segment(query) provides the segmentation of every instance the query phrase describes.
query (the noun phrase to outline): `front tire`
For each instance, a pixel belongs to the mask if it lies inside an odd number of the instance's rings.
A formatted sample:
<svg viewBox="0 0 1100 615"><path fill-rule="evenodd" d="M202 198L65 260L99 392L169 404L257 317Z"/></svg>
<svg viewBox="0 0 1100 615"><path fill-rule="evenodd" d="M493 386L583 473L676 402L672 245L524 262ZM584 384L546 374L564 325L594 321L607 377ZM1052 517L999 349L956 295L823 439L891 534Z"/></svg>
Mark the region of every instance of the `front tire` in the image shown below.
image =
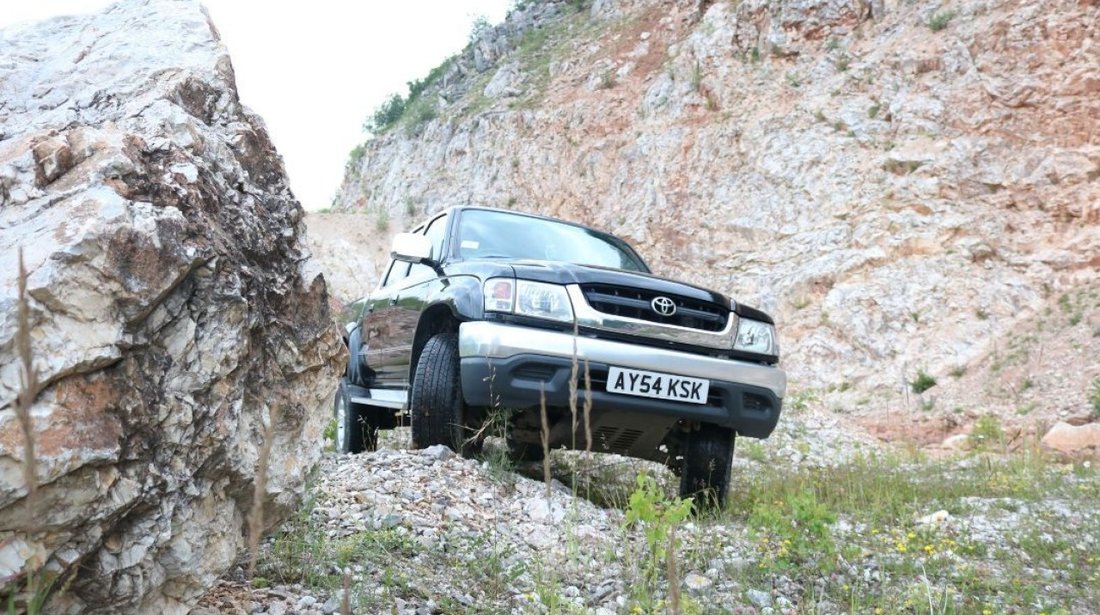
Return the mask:
<svg viewBox="0 0 1100 615"><path fill-rule="evenodd" d="M461 390L457 333L449 332L435 335L426 342L418 361L412 387L410 405L412 443L415 449L440 444L447 446L466 457L472 456L478 447L473 429L467 432L466 421L466 409Z"/></svg>
<svg viewBox="0 0 1100 615"><path fill-rule="evenodd" d="M720 509L724 506L729 487L735 440L735 434L732 429L711 424L705 423L688 435L681 474L680 497L694 497L696 510Z"/></svg>

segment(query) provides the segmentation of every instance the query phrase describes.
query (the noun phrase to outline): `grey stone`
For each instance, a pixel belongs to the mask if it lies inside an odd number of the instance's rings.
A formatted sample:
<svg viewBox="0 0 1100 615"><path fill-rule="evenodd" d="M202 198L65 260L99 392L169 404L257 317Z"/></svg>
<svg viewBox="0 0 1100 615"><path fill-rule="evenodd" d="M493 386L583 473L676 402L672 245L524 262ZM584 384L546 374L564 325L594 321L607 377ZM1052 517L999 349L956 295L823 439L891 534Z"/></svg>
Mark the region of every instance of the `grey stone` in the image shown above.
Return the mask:
<svg viewBox="0 0 1100 615"><path fill-rule="evenodd" d="M443 461L455 457L455 453L448 447L444 445L436 444L423 449L422 454L437 461Z"/></svg>
<svg viewBox="0 0 1100 615"><path fill-rule="evenodd" d="M746 591L746 596L751 603L759 608L767 608L772 606L773 600L771 594L765 591L754 589L750 589Z"/></svg>
<svg viewBox="0 0 1100 615"><path fill-rule="evenodd" d="M0 125L0 389L0 458L21 458L21 438L8 408L20 381L13 341L17 254L21 248L26 263L33 352L39 380L49 384L34 402L40 508L35 527L5 545L25 544L2 558L0 594L8 594L19 573L35 573L43 563L56 572L81 564L49 606L54 613L181 612L234 563L244 542L265 426L274 420L267 482L262 493L265 526L272 527L297 507L306 478L320 457L320 441L343 348L334 327L324 280L303 242L302 212L262 121L239 103L229 56L198 1L125 0L100 13L16 26L0 34L0 82L5 92ZM21 499L26 492L18 463L0 468L0 528L24 527Z"/></svg>

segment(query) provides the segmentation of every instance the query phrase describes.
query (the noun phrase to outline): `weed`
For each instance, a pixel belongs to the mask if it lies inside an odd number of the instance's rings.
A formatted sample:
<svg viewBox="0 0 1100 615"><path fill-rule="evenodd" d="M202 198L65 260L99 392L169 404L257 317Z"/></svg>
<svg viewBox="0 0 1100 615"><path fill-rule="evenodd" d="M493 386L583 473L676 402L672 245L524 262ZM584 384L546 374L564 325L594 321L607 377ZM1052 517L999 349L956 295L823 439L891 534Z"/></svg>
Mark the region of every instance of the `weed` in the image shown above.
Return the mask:
<svg viewBox="0 0 1100 615"><path fill-rule="evenodd" d="M789 411L801 411L806 409L812 402L816 402L818 398L817 392L811 389L806 389L790 395L788 399L788 407Z"/></svg>
<svg viewBox="0 0 1100 615"><path fill-rule="evenodd" d="M500 446L485 446L483 454L490 478L509 487L514 486L515 478L516 464L506 445ZM489 409L487 417L483 424L482 429L486 434L492 434L503 440L507 439L508 421L512 411L497 405ZM478 434L473 437L478 438L482 434Z"/></svg>
<svg viewBox="0 0 1100 615"><path fill-rule="evenodd" d="M693 90L699 92L701 87L703 74L701 65L697 60L692 69L690 83Z"/></svg>
<svg viewBox="0 0 1100 615"><path fill-rule="evenodd" d="M1092 384L1092 389L1089 396L1089 400L1092 410L1092 414L1095 419L1100 419L1100 377L1097 377Z"/></svg>
<svg viewBox="0 0 1100 615"><path fill-rule="evenodd" d="M335 418L331 418L326 425L322 433L323 438L326 450L333 450L336 444L337 424Z"/></svg>
<svg viewBox="0 0 1100 615"><path fill-rule="evenodd" d="M911 174L921 167L923 163L915 160L901 161L893 159L888 159L883 165L883 169L894 174L899 175Z"/></svg>
<svg viewBox="0 0 1100 615"><path fill-rule="evenodd" d="M405 129L406 135L411 137L418 136L422 131L425 124L435 119L438 115L435 102L429 98L425 97L420 97L410 103L405 115L408 119L405 123Z"/></svg>
<svg viewBox="0 0 1100 615"><path fill-rule="evenodd" d="M991 414L987 414L978 418L973 427L969 436L971 443L977 447L981 448L989 444L1002 442L1004 438L1004 432L1000 420L996 415Z"/></svg>
<svg viewBox="0 0 1100 615"><path fill-rule="evenodd" d="M389 229L390 221L389 210L382 206L379 210L375 223L376 230L383 233Z"/></svg>
<svg viewBox="0 0 1100 615"><path fill-rule="evenodd" d="M927 26L934 32L937 32L945 29L952 19L957 15L957 11L953 9L938 12L932 16Z"/></svg>
<svg viewBox="0 0 1100 615"><path fill-rule="evenodd" d="M1072 310L1072 305L1068 294L1062 294L1058 300L1058 304L1062 311L1068 313Z"/></svg>
<svg viewBox="0 0 1100 615"><path fill-rule="evenodd" d="M720 107L719 102L717 97L714 93L709 90L704 90L704 96L706 101L705 104L705 108L709 111L713 112L718 111Z"/></svg>
<svg viewBox="0 0 1100 615"><path fill-rule="evenodd" d="M473 19L468 36L468 45L475 45L482 37L492 29L492 25L484 15L478 15Z"/></svg>
<svg viewBox="0 0 1100 615"><path fill-rule="evenodd" d="M748 524L761 534L759 548L765 559L773 560L782 568L797 565L809 564L822 571L828 571L833 565L831 558L837 551L829 528L836 520L836 514L830 511L824 502L819 501L815 491L806 487L786 494L774 500L757 500L749 514Z"/></svg>
<svg viewBox="0 0 1100 615"><path fill-rule="evenodd" d="M743 457L761 463L765 463L767 459L764 445L759 440L751 439L742 439L737 448Z"/></svg>
<svg viewBox="0 0 1100 615"><path fill-rule="evenodd" d="M757 63L761 61L761 56L758 47L753 47L750 51L750 59L752 63Z"/></svg>
<svg viewBox="0 0 1100 615"><path fill-rule="evenodd" d="M984 321L989 319L989 313L985 310L978 307L975 311L975 315L977 319Z"/></svg>
<svg viewBox="0 0 1100 615"><path fill-rule="evenodd" d="M830 37L826 44L826 51L833 51L839 48L840 44L840 40L836 37Z"/></svg>
<svg viewBox="0 0 1100 615"><path fill-rule="evenodd" d="M881 104L877 102L873 103L868 109L867 114L870 119L875 119L880 111L881 109Z"/></svg>
<svg viewBox="0 0 1100 615"><path fill-rule="evenodd" d="M543 456L542 462L545 487L545 495L548 507L550 505L552 494L552 485L549 440L549 428L545 392L545 383L540 381L540 409L541 431L541 441Z"/></svg>
<svg viewBox="0 0 1100 615"><path fill-rule="evenodd" d="M918 395L923 393L937 384L936 378L926 372L922 369L918 369L917 375L915 379L909 383L912 391Z"/></svg>
<svg viewBox="0 0 1100 615"><path fill-rule="evenodd" d="M815 111L814 115L815 119L819 122L826 123L828 122L827 118L821 109Z"/></svg>
<svg viewBox="0 0 1100 615"><path fill-rule="evenodd" d="M18 251L15 343L19 366L19 388L11 405L22 436L22 477L26 494L24 498L24 519L20 528L29 536L38 531L37 502L37 462L33 419L31 413L32 406L41 389L33 359L27 285L28 274L25 267L22 246ZM4 585L25 573L20 590L8 594L5 601L9 612L15 612L17 605L17 594L21 594L22 612L33 614L41 612L54 589L54 584L58 578L55 573L33 568L34 564L27 562L24 570L15 569L16 574L3 579ZM9 544L6 536L0 543L0 550L4 550Z"/></svg>
<svg viewBox="0 0 1100 615"><path fill-rule="evenodd" d="M32 355L28 298L26 286L28 276L25 266L21 246L18 254L17 321L16 342L20 373L20 387L13 407L23 438L23 448L22 469L24 485L27 492L25 502L25 527L29 530L36 525L37 482L36 475L36 458L33 420L31 416L31 408L41 389Z"/></svg>
<svg viewBox="0 0 1100 615"><path fill-rule="evenodd" d="M788 72L785 76L786 81L789 86L793 88L799 88L801 85L801 81L797 75L792 72Z"/></svg>
<svg viewBox="0 0 1100 615"><path fill-rule="evenodd" d="M967 369L966 365L961 364L956 366L951 370L950 375L957 379L962 377L966 373Z"/></svg>
<svg viewBox="0 0 1100 615"><path fill-rule="evenodd" d="M634 592L635 598L642 602L645 611L651 611L655 605L649 604L651 598L656 592L656 584L662 570L675 572L675 555L681 544L676 531L692 513L692 499L669 498L652 477L643 473L636 478L637 487L630 496L623 523L628 527L641 527L645 540L647 552L642 564L643 582ZM679 586L679 579L669 576L668 584Z"/></svg>
<svg viewBox="0 0 1100 615"><path fill-rule="evenodd" d="M850 58L845 54L840 54L834 62L835 68L840 72L845 72L849 68L850 62Z"/></svg>

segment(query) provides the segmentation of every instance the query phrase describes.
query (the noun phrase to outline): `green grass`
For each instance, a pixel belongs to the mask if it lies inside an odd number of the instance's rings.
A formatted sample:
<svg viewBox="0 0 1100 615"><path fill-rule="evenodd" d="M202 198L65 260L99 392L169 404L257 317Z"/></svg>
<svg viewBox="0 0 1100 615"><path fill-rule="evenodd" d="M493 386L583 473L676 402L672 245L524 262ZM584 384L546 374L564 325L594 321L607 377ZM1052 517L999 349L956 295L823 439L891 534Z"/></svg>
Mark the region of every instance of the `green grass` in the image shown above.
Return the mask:
<svg viewBox="0 0 1100 615"><path fill-rule="evenodd" d="M1004 439L1004 431L1001 425L1000 421L996 415L989 414L979 417L972 428L969 438L972 445L980 448L1003 443Z"/></svg>
<svg viewBox="0 0 1100 615"><path fill-rule="evenodd" d="M978 456L964 463L887 455L862 457L837 467L793 470L773 464L740 479L734 485L729 509L713 522L731 526L746 526L757 550L756 560L746 570L744 582L750 587L766 585L780 574L805 588L806 614L823 598L855 613L893 613L1076 612L1100 598L1100 553L1093 538L1100 530L1100 492L1094 469L1053 465L1043 456L1031 451L1007 457ZM995 537L977 535L968 523L976 517L992 520L978 527L991 527ZM949 522L921 524L920 518L938 510L947 510ZM879 577L867 579L861 571L874 570Z"/></svg>

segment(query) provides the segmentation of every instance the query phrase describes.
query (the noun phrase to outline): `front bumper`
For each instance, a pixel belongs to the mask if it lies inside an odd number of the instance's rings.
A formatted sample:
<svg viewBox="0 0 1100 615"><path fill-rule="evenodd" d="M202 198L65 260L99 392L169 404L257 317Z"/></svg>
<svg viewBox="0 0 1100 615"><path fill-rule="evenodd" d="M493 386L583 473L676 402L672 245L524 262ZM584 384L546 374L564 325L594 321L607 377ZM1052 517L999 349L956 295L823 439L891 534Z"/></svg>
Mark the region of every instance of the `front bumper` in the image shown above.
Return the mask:
<svg viewBox="0 0 1100 615"><path fill-rule="evenodd" d="M569 385L574 354L579 362L577 407L581 407L587 394L594 410L617 410L649 413L728 426L747 436L762 438L770 435L778 420L786 387L786 376L781 368L730 359L725 359L507 324L480 321L463 323L459 332L459 348L463 394L467 403L475 406L517 408L538 407L543 394L548 407L569 407ZM606 378L609 366L616 366L706 379L710 381L710 394L706 405L631 396L606 392ZM592 383L590 394L584 390L584 370L587 363Z"/></svg>

